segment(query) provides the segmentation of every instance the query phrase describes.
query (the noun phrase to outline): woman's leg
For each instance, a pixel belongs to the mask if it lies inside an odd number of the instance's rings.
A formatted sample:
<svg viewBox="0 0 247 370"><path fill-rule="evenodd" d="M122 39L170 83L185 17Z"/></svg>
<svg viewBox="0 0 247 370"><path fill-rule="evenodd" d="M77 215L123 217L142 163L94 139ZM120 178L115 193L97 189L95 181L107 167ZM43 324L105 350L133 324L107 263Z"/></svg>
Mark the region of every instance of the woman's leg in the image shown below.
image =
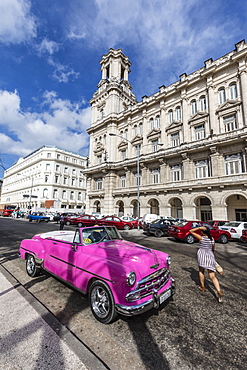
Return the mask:
<svg viewBox="0 0 247 370"><path fill-rule="evenodd" d="M204 270L205 272L204 268L203 268L199 266L199 279L202 291L203 290L205 290L204 283Z"/></svg>
<svg viewBox="0 0 247 370"><path fill-rule="evenodd" d="M213 282L214 286L217 291L218 297L218 301L221 302L222 300L222 293L220 289L220 285L218 280L216 276L214 271L208 270L208 274L212 282Z"/></svg>

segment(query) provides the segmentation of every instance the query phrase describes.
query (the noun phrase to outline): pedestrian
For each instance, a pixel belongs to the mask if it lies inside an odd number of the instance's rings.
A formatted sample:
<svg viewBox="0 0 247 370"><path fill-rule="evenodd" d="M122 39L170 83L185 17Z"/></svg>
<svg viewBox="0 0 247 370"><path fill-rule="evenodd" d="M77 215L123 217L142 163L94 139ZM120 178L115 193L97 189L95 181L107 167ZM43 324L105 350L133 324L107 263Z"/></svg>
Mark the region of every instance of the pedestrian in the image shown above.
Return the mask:
<svg viewBox="0 0 247 370"><path fill-rule="evenodd" d="M60 217L60 230L63 230L64 228L64 222L65 224L64 220L64 216L62 214Z"/></svg>
<svg viewBox="0 0 247 370"><path fill-rule="evenodd" d="M215 242L213 238L210 233L210 229L206 227L203 226L191 229L190 232L195 238L199 240L199 249L197 253L198 262L199 270L199 276L200 286L197 287L204 292L206 291L204 283L204 278L205 280L204 274L205 270L208 270L208 274L217 292L218 302L222 302L222 293L220 287L219 282L215 274L216 270L216 262L214 254L215 250ZM197 233L198 229L201 231L202 235Z"/></svg>

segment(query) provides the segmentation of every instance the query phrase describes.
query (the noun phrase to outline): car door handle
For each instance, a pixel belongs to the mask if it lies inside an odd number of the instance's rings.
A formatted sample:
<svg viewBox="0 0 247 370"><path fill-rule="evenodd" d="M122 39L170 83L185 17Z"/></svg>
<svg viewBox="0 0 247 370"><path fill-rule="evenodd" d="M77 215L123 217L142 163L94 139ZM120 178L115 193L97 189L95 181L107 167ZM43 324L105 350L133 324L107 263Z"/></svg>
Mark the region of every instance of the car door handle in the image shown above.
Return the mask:
<svg viewBox="0 0 247 370"><path fill-rule="evenodd" d="M53 242L53 244L59 244L57 242Z"/></svg>

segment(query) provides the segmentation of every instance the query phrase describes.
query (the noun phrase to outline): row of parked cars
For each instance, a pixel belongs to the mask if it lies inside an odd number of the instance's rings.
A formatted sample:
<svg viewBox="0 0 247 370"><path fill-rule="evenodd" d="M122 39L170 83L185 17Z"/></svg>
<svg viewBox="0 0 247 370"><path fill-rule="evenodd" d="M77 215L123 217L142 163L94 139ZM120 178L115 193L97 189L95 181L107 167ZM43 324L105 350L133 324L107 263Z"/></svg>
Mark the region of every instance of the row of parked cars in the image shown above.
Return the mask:
<svg viewBox="0 0 247 370"><path fill-rule="evenodd" d="M100 226L116 226L117 229L128 230L135 228L138 226L138 220L128 216L124 216L121 218L118 217L113 215L111 216L107 216L100 218L98 218L93 215L89 215L85 214L86 215L73 215L65 216L64 219L64 223L67 225L75 225L79 227L84 227L97 225Z"/></svg>
<svg viewBox="0 0 247 370"><path fill-rule="evenodd" d="M158 219L148 223L144 224L143 227L144 233L151 235L155 235L156 237L167 236L173 237L177 241L183 240L190 244L194 243L195 239L192 234L190 234L189 230L196 227L205 226L209 228L214 239L218 242L225 244L231 239L238 239L247 242L247 222L235 221L230 222L224 221L211 221L206 222L200 221L188 221L182 219L178 221L174 220L162 219Z"/></svg>

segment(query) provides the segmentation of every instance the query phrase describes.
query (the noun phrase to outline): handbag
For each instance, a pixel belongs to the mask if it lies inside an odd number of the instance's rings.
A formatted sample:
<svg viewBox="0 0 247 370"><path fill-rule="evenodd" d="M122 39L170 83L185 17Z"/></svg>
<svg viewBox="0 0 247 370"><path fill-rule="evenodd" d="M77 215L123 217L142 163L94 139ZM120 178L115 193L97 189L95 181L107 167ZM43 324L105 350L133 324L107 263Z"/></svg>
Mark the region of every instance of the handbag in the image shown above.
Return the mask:
<svg viewBox="0 0 247 370"><path fill-rule="evenodd" d="M216 265L215 268L216 266L216 270L219 274L223 274L223 269L216 261Z"/></svg>

